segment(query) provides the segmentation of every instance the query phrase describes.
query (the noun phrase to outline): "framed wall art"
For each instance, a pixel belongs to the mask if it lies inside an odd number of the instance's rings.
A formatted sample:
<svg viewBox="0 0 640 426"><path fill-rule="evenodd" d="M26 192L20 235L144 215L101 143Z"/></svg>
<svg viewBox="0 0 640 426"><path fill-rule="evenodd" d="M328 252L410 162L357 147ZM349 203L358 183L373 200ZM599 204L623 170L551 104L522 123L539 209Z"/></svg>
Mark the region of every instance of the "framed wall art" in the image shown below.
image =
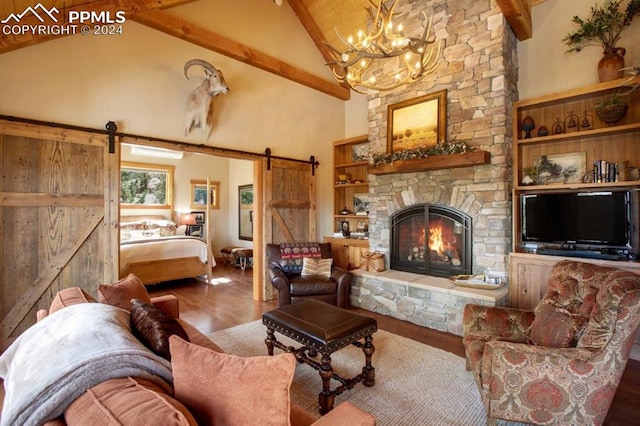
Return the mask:
<svg viewBox="0 0 640 426"><path fill-rule="evenodd" d="M572 183L581 182L586 172L586 152L575 152L571 153L548 155L544 155L534 159L534 163L537 174L537 184L566 183Z"/></svg>
<svg viewBox="0 0 640 426"><path fill-rule="evenodd" d="M353 195L353 200L354 210L356 215L367 215L369 211L369 193L359 193Z"/></svg>
<svg viewBox="0 0 640 426"><path fill-rule="evenodd" d="M191 179L191 209L201 209L206 207L208 201L212 209L220 209L219 200L219 190L220 182L211 181L209 190L210 194L207 194L207 180Z"/></svg>
<svg viewBox="0 0 640 426"><path fill-rule="evenodd" d="M253 215L254 201L253 184L243 185L238 187L239 213L239 239L243 240L252 241L253 239Z"/></svg>
<svg viewBox="0 0 640 426"><path fill-rule="evenodd" d="M122 162L120 170L121 178L120 205L125 208L141 208L172 209L172 194L174 166L148 164L127 162Z"/></svg>
<svg viewBox="0 0 640 426"><path fill-rule="evenodd" d="M387 140L387 152L391 153L413 149L423 146L433 146L439 141L446 140L447 89L440 91L397 103L388 106Z"/></svg>

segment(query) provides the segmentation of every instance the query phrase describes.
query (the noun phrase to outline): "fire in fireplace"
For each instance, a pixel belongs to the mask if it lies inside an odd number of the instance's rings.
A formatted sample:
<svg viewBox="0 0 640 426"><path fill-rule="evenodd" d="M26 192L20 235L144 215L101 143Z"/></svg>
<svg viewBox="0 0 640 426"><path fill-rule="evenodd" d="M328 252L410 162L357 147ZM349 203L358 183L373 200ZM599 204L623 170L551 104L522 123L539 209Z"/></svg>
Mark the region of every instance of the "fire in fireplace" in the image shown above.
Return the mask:
<svg viewBox="0 0 640 426"><path fill-rule="evenodd" d="M433 204L419 204L398 211L391 216L391 242L390 265L391 269L430 275L446 277L454 275L471 273L471 217L462 212L448 206Z"/></svg>

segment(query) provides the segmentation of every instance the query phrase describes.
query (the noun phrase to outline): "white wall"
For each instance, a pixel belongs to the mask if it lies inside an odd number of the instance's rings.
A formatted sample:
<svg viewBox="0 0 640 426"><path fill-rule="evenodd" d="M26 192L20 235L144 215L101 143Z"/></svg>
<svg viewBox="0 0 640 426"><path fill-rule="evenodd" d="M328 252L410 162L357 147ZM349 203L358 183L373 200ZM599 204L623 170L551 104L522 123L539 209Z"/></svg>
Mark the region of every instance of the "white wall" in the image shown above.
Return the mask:
<svg viewBox="0 0 640 426"><path fill-rule="evenodd" d="M522 100L530 98L598 83L597 65L602 55L602 48L598 46L588 47L577 53L566 53L567 47L562 40L565 36L579 27L571 21L574 15L585 19L591 16L591 7L596 4L603 4L605 0L589 1L549 0L532 8L533 38L518 43L519 69L519 95ZM618 46L626 48L625 66L640 66L640 17L636 17L628 28L623 31L621 40Z"/></svg>

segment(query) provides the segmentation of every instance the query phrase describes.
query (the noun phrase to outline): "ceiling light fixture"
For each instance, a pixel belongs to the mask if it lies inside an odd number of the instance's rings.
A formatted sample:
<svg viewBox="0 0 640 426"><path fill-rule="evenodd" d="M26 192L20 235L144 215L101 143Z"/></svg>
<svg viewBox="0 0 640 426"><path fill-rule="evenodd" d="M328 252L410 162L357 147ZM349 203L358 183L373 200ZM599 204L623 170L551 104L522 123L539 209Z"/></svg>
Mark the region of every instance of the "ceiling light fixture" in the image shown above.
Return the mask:
<svg viewBox="0 0 640 426"><path fill-rule="evenodd" d="M166 149L162 148L146 146L131 145L131 154L138 155L156 157L160 158L179 159L183 159L183 152Z"/></svg>
<svg viewBox="0 0 640 426"><path fill-rule="evenodd" d="M437 61L441 52L442 41L437 42L432 33L432 16L428 18L424 11L420 12L424 20L424 30L420 38L404 36L404 24L393 22L396 6L400 0L394 0L390 8L383 4L385 0L381 0L374 10L375 3L370 0L371 6L366 9L369 15L366 33L360 29L357 35L357 41L350 37L346 40L337 32L339 39L347 45L347 50L341 51L329 44L330 52L334 59L329 64L337 81L345 83L358 93L366 93L366 88L381 91L393 89L405 84L418 81L425 75L434 72L438 65ZM392 66L392 71L384 72L383 61L394 61L398 64Z"/></svg>

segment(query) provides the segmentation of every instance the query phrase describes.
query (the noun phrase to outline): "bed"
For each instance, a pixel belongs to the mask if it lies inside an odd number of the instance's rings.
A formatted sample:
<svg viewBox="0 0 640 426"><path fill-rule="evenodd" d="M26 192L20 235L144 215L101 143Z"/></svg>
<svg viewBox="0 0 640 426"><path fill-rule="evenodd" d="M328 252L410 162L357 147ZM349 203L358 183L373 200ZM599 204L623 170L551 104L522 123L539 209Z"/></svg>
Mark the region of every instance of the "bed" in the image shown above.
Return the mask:
<svg viewBox="0 0 640 426"><path fill-rule="evenodd" d="M160 216L122 216L120 223L120 269L119 274L122 279L132 272L141 279L144 284L153 284L161 282L186 278L204 276L208 283L211 268L215 266L215 261L205 241L201 239L180 234L175 223Z"/></svg>

